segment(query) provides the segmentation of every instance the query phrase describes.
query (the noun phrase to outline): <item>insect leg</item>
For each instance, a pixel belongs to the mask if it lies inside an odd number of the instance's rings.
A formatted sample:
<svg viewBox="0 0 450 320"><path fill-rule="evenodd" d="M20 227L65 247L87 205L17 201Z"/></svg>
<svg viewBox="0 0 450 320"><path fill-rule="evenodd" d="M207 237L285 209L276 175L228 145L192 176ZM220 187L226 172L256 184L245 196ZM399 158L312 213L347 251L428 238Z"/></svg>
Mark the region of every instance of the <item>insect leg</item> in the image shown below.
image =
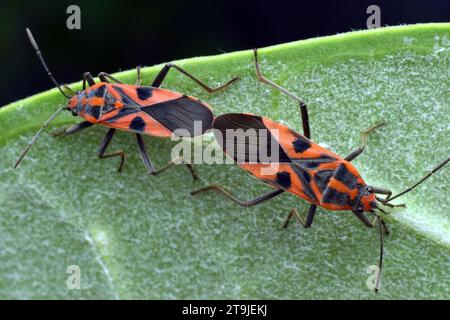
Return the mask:
<svg viewBox="0 0 450 320"><path fill-rule="evenodd" d="M152 175L156 175L155 176L163 172L168 169L177 164L183 160L179 157L177 157L173 159L168 163L159 169L154 171L152 174ZM194 181L198 179L198 177L191 164L184 163L189 170L192 176Z"/></svg>
<svg viewBox="0 0 450 320"><path fill-rule="evenodd" d="M389 230L388 226L384 220L380 218L381 224L382 222L383 229L385 234L388 235L390 234L390 230ZM374 220L373 223L375 222Z"/></svg>
<svg viewBox="0 0 450 320"><path fill-rule="evenodd" d="M60 86L63 88L71 92L72 95L75 95L76 94L74 90L69 87L70 86L63 84L65 85Z"/></svg>
<svg viewBox="0 0 450 320"><path fill-rule="evenodd" d="M389 235L390 234L390 230L389 230L388 226L384 220L380 218L381 223L383 228L383 231L385 235ZM372 221L372 223L373 227L375 224L378 220L378 219L376 216Z"/></svg>
<svg viewBox="0 0 450 320"><path fill-rule="evenodd" d="M291 210L285 221L283 225L283 228L287 228L289 222L292 217L295 217L296 219L305 229L310 227L311 226L314 219L317 207L317 205L310 205L308 213L306 220L306 222L304 222L302 218L299 214L297 210L294 208Z"/></svg>
<svg viewBox="0 0 450 320"><path fill-rule="evenodd" d="M376 130L378 128L386 124L384 123L386 122L381 122L376 124L368 129L361 132L361 135L362 145L345 158L345 160L349 161L349 162L353 160L357 157L362 154L366 147L369 134Z"/></svg>
<svg viewBox="0 0 450 320"><path fill-rule="evenodd" d="M372 221L370 221L368 217L362 212L354 212L353 210L353 212L356 216L363 224L369 228L373 228L378 218L376 216L375 219ZM391 233L390 232L387 225L384 220L383 220L380 218L381 223L385 234L387 235Z"/></svg>
<svg viewBox="0 0 450 320"><path fill-rule="evenodd" d="M373 224L372 223L369 219L363 212L353 211L352 211L361 222L366 226L370 228L373 228Z"/></svg>
<svg viewBox="0 0 450 320"><path fill-rule="evenodd" d="M95 85L95 82L92 76L89 72L85 72L83 75L82 80L83 78L82 88L83 92L86 88L86 81L89 86L89 87Z"/></svg>
<svg viewBox="0 0 450 320"><path fill-rule="evenodd" d="M263 83L272 87L280 91L298 102L300 107L301 114L302 120L302 124L304 136L310 139L311 135L310 131L308 111L307 106L300 98L283 87L277 84L263 76L260 70L258 58L257 50L255 47L254 52L255 66L258 79Z"/></svg>
<svg viewBox="0 0 450 320"><path fill-rule="evenodd" d="M93 125L93 123L86 121L84 121L82 122L67 128L63 130L52 133L53 136L68 135L81 131Z"/></svg>
<svg viewBox="0 0 450 320"><path fill-rule="evenodd" d="M381 281L381 273L383 258L384 242L383 238L383 234L389 235L389 229L388 229L386 224L379 215L378 215L373 212L374 216L375 214L375 219L372 223L363 212L352 211L363 223L365 225L370 228L374 228L376 220L378 223L378 227L380 243L380 249L379 262L378 266L379 268L377 277L376 282L375 291L377 292L379 290Z"/></svg>
<svg viewBox="0 0 450 320"><path fill-rule="evenodd" d="M142 136L140 136L142 135L137 133L136 136L139 149L141 156L142 159L147 170L150 175L154 175L155 176L163 172L182 161L181 157L177 157L173 159L168 163L159 169L155 170L150 159L149 159ZM185 164L188 168L194 180L198 179L198 177L195 172L191 164Z"/></svg>
<svg viewBox="0 0 450 320"><path fill-rule="evenodd" d="M382 202L385 200L383 199L377 198L377 200L383 203L383 205L393 208L400 208L398 207L406 208L406 205L404 203L400 204L396 204L386 203Z"/></svg>
<svg viewBox="0 0 450 320"><path fill-rule="evenodd" d="M113 76L109 74L104 72L100 72L98 75L99 78L101 82L109 82L108 79L109 79L117 83L122 84L124 83Z"/></svg>
<svg viewBox="0 0 450 320"><path fill-rule="evenodd" d="M385 201L391 197L392 193L392 191L388 189L377 187L370 186L375 194L379 194L386 195L386 198L384 199L377 197L375 198L384 205L392 208L401 207L406 207L406 205L404 204L395 204L386 203Z"/></svg>
<svg viewBox="0 0 450 320"><path fill-rule="evenodd" d="M199 179L192 165L187 163L184 165L186 165L190 172L192 176L194 181ZM172 162L175 160L170 161Z"/></svg>
<svg viewBox="0 0 450 320"><path fill-rule="evenodd" d="M137 79L135 85L140 86L142 82L141 73L141 67L140 65L136 67L137 75Z"/></svg>
<svg viewBox="0 0 450 320"><path fill-rule="evenodd" d="M213 88L209 86L182 68L176 65L171 63L167 63L161 70L154 80L152 84L153 87L158 87L160 86L167 75L170 69L173 68L185 75L209 93L212 93L225 88L227 87L234 82L240 79L239 77L236 77L224 84L215 88Z"/></svg>
<svg viewBox="0 0 450 320"><path fill-rule="evenodd" d="M216 184L212 184L202 188L195 190L190 193L192 195L196 195L199 193L207 191L212 190L216 191L220 193L225 197L238 204L243 207L250 207L259 204L268 200L284 192L285 191L281 189L277 189L270 192L261 196L255 198L248 201L243 201L230 194L230 193L221 186Z"/></svg>
<svg viewBox="0 0 450 320"><path fill-rule="evenodd" d="M153 174L154 170L151 160L150 160L146 151L144 142L141 135L137 133L136 136L137 142L141 157L147 170L150 175Z"/></svg>
<svg viewBox="0 0 450 320"><path fill-rule="evenodd" d="M98 156L100 159L113 157L118 156L122 157L120 163L118 167L118 172L121 172L125 159L125 154L123 150L108 154L105 154L105 152L114 135L116 131L116 129L112 128L111 129L110 128L102 141L98 150Z"/></svg>
<svg viewBox="0 0 450 320"><path fill-rule="evenodd" d="M388 189L377 187L371 186L372 189L374 193L379 194L387 195L387 199L388 198L392 195L392 191Z"/></svg>
<svg viewBox="0 0 450 320"><path fill-rule="evenodd" d="M387 198L383 199L377 197L377 200L381 202L384 202L385 200L390 198L392 194L392 191L388 189L377 187L371 186L372 189L375 194L379 194L386 195L386 197Z"/></svg>

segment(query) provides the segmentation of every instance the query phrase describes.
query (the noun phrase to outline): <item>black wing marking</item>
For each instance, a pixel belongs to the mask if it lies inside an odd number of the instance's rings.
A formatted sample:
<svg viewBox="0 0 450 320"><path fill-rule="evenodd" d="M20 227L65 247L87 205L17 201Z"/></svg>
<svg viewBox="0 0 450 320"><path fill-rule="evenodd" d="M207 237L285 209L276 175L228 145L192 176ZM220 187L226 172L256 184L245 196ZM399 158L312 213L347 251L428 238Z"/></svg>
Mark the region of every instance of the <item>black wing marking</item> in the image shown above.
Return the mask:
<svg viewBox="0 0 450 320"><path fill-rule="evenodd" d="M325 163L333 162L337 160L337 159L328 155L324 154L319 157L311 158L292 158L292 161L305 170L309 170L314 169L320 166L320 164Z"/></svg>
<svg viewBox="0 0 450 320"><path fill-rule="evenodd" d="M203 104L187 97L182 97L177 99L163 102L141 108L141 110L148 114L168 129L174 131L177 129L184 129L188 131L190 136L193 136L202 134L207 130L211 128L214 116L211 110ZM196 121L198 124L197 132L194 130Z"/></svg>
<svg viewBox="0 0 450 320"><path fill-rule="evenodd" d="M322 193L325 191L328 186L329 181L333 175L334 174L334 170L323 170L316 172L316 174L314 176L314 180L317 186Z"/></svg>
<svg viewBox="0 0 450 320"><path fill-rule="evenodd" d="M132 108L128 107L122 107L116 115L106 120L106 122L111 123L115 122L121 118L128 115L140 112L139 109Z"/></svg>
<svg viewBox="0 0 450 320"><path fill-rule="evenodd" d="M314 201L317 201L317 198L314 193L311 187L311 176L308 171L302 168L295 163L293 163L290 165L296 174L299 178L301 182L303 191L308 197Z"/></svg>
<svg viewBox="0 0 450 320"><path fill-rule="evenodd" d="M261 117L252 115L242 114L227 114L217 117L212 127L220 132L215 132L216 139L223 150L238 163L289 163L291 160L264 124ZM234 150L226 150L227 146L231 146ZM273 150L279 154L272 155ZM227 134L227 130L231 130L231 134ZM227 139L233 139L233 141L227 141ZM233 131L240 129L242 131Z"/></svg>
<svg viewBox="0 0 450 320"><path fill-rule="evenodd" d="M334 174L334 178L344 184L344 185L350 189L354 189L358 187L358 182L357 177L350 172L344 164L340 164L335 173Z"/></svg>
<svg viewBox="0 0 450 320"><path fill-rule="evenodd" d="M349 194L341 192L331 187L327 187L329 188L326 188L323 194L321 202L323 203L327 203L339 205L346 205L350 203L350 198Z"/></svg>

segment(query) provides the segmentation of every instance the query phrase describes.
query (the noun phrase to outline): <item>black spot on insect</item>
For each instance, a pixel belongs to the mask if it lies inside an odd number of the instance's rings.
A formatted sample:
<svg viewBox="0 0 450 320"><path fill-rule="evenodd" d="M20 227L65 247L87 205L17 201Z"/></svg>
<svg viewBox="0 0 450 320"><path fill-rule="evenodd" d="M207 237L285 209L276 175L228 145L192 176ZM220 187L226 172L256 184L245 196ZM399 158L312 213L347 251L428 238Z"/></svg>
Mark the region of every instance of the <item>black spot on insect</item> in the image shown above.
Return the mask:
<svg viewBox="0 0 450 320"><path fill-rule="evenodd" d="M132 121L129 127L132 130L140 132L144 131L146 125L144 121L141 117L137 116Z"/></svg>
<svg viewBox="0 0 450 320"><path fill-rule="evenodd" d="M276 176L276 183L283 187L287 189L289 189L291 185L291 181L290 174L289 172L282 171L284 172L278 172Z"/></svg>
<svg viewBox="0 0 450 320"><path fill-rule="evenodd" d="M152 88L148 87L138 87L136 90L138 96L140 100L145 100L151 97L152 95Z"/></svg>
<svg viewBox="0 0 450 320"><path fill-rule="evenodd" d="M99 87L95 90L94 95L96 97L103 97L105 93L106 87L106 85L103 85Z"/></svg>
<svg viewBox="0 0 450 320"><path fill-rule="evenodd" d="M321 202L339 205L346 205L350 203L350 196L346 193L340 192L334 188L328 187L323 194Z"/></svg>
<svg viewBox="0 0 450 320"><path fill-rule="evenodd" d="M96 119L99 119L100 113L100 107L96 106L92 106L90 107L89 107L85 109L87 113L88 113L93 117Z"/></svg>
<svg viewBox="0 0 450 320"><path fill-rule="evenodd" d="M309 141L302 137L297 137L295 141L293 143L294 150L298 153L301 153L305 151L310 148L311 145Z"/></svg>
<svg viewBox="0 0 450 320"><path fill-rule="evenodd" d="M339 181L343 183L345 185L350 189L355 189L358 185L357 177L352 174L347 168L344 164L340 164L335 173L334 178Z"/></svg>

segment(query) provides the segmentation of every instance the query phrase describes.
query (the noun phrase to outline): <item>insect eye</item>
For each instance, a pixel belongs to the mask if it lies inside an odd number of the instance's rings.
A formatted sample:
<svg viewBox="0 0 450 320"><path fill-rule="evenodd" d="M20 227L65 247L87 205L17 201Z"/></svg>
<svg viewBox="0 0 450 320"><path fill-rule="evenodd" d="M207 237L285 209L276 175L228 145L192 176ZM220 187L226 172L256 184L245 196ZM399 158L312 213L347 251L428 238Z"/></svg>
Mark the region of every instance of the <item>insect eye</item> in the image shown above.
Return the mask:
<svg viewBox="0 0 450 320"><path fill-rule="evenodd" d="M373 193L374 189L373 191L373 188L369 186L370 187L366 187L368 188L366 189L368 193Z"/></svg>

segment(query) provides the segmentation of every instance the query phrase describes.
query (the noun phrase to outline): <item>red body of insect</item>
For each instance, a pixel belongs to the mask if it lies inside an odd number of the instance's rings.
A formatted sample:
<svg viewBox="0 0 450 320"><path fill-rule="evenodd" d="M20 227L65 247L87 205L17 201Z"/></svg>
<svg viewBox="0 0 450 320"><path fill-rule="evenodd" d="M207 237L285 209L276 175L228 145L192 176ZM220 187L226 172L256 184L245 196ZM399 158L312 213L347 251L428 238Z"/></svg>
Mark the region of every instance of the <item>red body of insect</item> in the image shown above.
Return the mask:
<svg viewBox="0 0 450 320"><path fill-rule="evenodd" d="M153 87L100 82L73 96L68 103L68 107L74 115L81 116L90 123L103 125L112 128L161 137L170 137L174 130L183 129L191 136L201 134L211 126L214 117L210 107L205 103L195 98L161 88ZM202 126L194 133L195 120Z"/></svg>
<svg viewBox="0 0 450 320"><path fill-rule="evenodd" d="M372 228L378 220L380 243L379 270L374 290L380 289L381 271L383 256L383 233L389 234L387 225L377 211L386 213L379 205L394 207L404 205L392 205L391 201L411 191L443 167L450 161L450 157L444 160L415 184L393 197L391 190L367 185L357 170L350 162L364 152L368 133L385 124L382 122L362 132L362 145L344 158L318 145L310 140L310 130L307 106L299 97L263 76L259 68L257 52L255 48L254 52L256 72L259 80L287 95L299 103L304 135L300 134L286 126L264 117L245 113L235 113L219 115L213 122L216 138L224 152L242 168L257 178L271 185L275 190L247 201L242 201L231 194L220 185L214 184L195 190L190 194L195 195L205 191L214 190L243 207L250 207L265 202L287 191L309 202L309 210L305 222L293 207L284 225L286 227L291 217L295 216L304 228L308 228L312 225L318 205L330 210L351 210L366 226ZM366 213L373 215L376 220L370 221ZM386 195L384 199L378 197L374 194Z"/></svg>
<svg viewBox="0 0 450 320"><path fill-rule="evenodd" d="M64 96L69 100L67 107L58 109L42 126L19 157L15 165L17 167L43 130L61 110L70 110L74 116L79 116L87 120L63 131L64 134L72 134L96 124L102 125L110 128L100 146L98 153L99 158L122 157L118 168L120 172L126 156L123 151L105 154L107 148L117 129L125 131L135 132L140 153L149 174L155 175L176 163L175 158L160 170L155 170L146 152L141 134L160 137L169 137L174 133L179 136L194 136L202 134L211 127L214 117L211 108L205 103L196 98L168 90L159 88L171 68L176 69L210 93L224 88L240 78L234 78L223 85L216 88L210 87L180 67L170 63L163 67L154 80L151 86L140 86L140 68L136 69L138 77L136 85L123 84L112 76L105 73L99 73L100 82L96 83L89 73L83 74L83 89L70 96L65 93L48 68L34 38L29 29L26 29L29 39L49 77ZM195 180L196 176L191 165L186 163ZM115 82L110 84L109 80ZM86 89L86 82L89 86Z"/></svg>
<svg viewBox="0 0 450 320"><path fill-rule="evenodd" d="M321 206L330 210L358 210L369 211L377 208L375 195L366 184L357 170L351 163L340 156L320 146L293 130L281 124L264 117L248 114L223 114L216 118L213 124L213 128L221 131L221 137L226 137L226 129L242 130L255 129L257 133L262 133L266 130L267 136L266 141L261 141L262 134L258 138L260 144L264 143L272 145L276 144L275 150L278 150L277 172L272 174L264 174L274 163L249 163L239 157L237 150L250 150L249 139L238 139L238 141L246 141L246 145L240 146L235 145L234 152L230 154L226 148L226 139L221 144L224 152L234 160L242 168L257 178L275 187L289 192L315 205Z"/></svg>

